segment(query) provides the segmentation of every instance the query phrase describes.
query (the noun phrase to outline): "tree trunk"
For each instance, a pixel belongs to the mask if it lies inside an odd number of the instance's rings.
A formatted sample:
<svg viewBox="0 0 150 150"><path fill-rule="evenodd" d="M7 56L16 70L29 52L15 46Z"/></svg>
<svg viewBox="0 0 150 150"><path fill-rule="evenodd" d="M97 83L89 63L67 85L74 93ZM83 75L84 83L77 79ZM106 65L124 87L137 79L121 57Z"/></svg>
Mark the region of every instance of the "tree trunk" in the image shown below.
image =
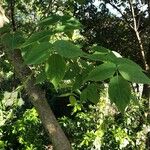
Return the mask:
<svg viewBox="0 0 150 150"><path fill-rule="evenodd" d="M35 79L32 72L29 67L26 66L22 58L20 50L16 50L12 51L6 52L9 60L13 66L16 72L16 73L22 82L23 86L24 84L25 89L30 97L32 103L37 111L42 122L45 128L48 132L48 134L51 140L55 150L70 150L72 149L70 144L68 140L63 131L59 125L50 107L47 102L46 97L45 99L45 94L35 83Z"/></svg>
<svg viewBox="0 0 150 150"><path fill-rule="evenodd" d="M55 150L70 150L72 149L70 144L68 140L56 119L50 107L47 102L46 98L45 97L45 93L36 85L34 76L31 71L30 68L25 65L22 57L21 54L20 50L16 49L17 50L6 51L8 58L14 68L16 72L16 75L18 75L28 94L31 100L31 101L39 115L40 118L45 128L46 129L51 140ZM0 6L0 28L3 27L3 26L6 21L5 17L6 18L4 9ZM16 30L14 16L14 5L15 5L14 1L10 1L11 3L11 16L13 28L13 32L14 31Z"/></svg>
<svg viewBox="0 0 150 150"><path fill-rule="evenodd" d="M149 76L150 68L150 64L149 66L148 59L150 59L146 57L142 42L138 31L134 31L136 32L136 34L139 44L142 57L144 68L148 76ZM142 97L147 99L150 100L150 85L146 84L144 84L142 95ZM147 55L149 56L148 53Z"/></svg>
<svg viewBox="0 0 150 150"><path fill-rule="evenodd" d="M144 69L147 73L148 75L150 68L150 67L147 60L146 53L144 49L143 44L141 39L140 34L138 30L138 26L135 13L134 11L133 4L131 0L128 0L130 7L133 20L133 29L136 35L136 36L140 49L139 48L141 55L144 67ZM145 84L143 88L142 98L143 97L149 99L150 99L150 85Z"/></svg>

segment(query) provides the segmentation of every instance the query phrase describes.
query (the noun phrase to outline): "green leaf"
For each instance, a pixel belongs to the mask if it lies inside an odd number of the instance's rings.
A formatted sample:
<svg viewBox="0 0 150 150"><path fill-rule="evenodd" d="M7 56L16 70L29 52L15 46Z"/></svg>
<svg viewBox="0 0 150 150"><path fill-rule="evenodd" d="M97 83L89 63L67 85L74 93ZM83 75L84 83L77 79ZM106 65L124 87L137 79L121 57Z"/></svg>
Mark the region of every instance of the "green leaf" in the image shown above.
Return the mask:
<svg viewBox="0 0 150 150"><path fill-rule="evenodd" d="M74 105L78 102L77 101L75 97L71 95L70 97L69 95L69 98L71 106L76 106Z"/></svg>
<svg viewBox="0 0 150 150"><path fill-rule="evenodd" d="M88 54L84 55L85 58L95 61L99 61L104 62L106 59L107 54L103 54L98 52L96 52L92 54Z"/></svg>
<svg viewBox="0 0 150 150"><path fill-rule="evenodd" d="M98 91L98 88L96 84L91 84L87 86L86 89L83 90L80 97L81 100L84 101L88 100L95 104L99 102L100 95Z"/></svg>
<svg viewBox="0 0 150 150"><path fill-rule="evenodd" d="M8 24L6 25L1 28L0 29L0 35L2 35L6 33L11 32L11 26L12 25Z"/></svg>
<svg viewBox="0 0 150 150"><path fill-rule="evenodd" d="M106 54L110 52L110 50L101 46L94 46L93 45L92 50L99 52L101 54Z"/></svg>
<svg viewBox="0 0 150 150"><path fill-rule="evenodd" d="M36 78L36 84L42 83L42 82L46 81L47 77L44 71L43 71L39 73Z"/></svg>
<svg viewBox="0 0 150 150"><path fill-rule="evenodd" d="M75 79L75 81L72 88L72 91L76 91L75 90L80 88L83 82L83 79L81 74L79 74Z"/></svg>
<svg viewBox="0 0 150 150"><path fill-rule="evenodd" d="M136 83L150 84L150 79L139 69L135 66L133 64L133 66L130 64L125 64L125 63L120 65L119 64L118 69L120 73L123 77L124 78L129 81Z"/></svg>
<svg viewBox="0 0 150 150"><path fill-rule="evenodd" d="M5 142L1 140L0 141L0 150L4 150L6 145L5 146Z"/></svg>
<svg viewBox="0 0 150 150"><path fill-rule="evenodd" d="M108 91L111 102L115 103L116 107L117 105L118 110L122 112L123 113L128 104L129 104L131 96L131 89L129 84L128 81L127 81L120 76L117 76L113 77L110 81Z"/></svg>
<svg viewBox="0 0 150 150"><path fill-rule="evenodd" d="M69 58L76 58L83 55L83 53L80 49L80 48L71 43L71 42L63 40L59 40L54 43L54 47L55 49L58 53L59 54L64 57Z"/></svg>
<svg viewBox="0 0 150 150"><path fill-rule="evenodd" d="M31 47L30 48L32 49L28 49L27 47L26 52L24 49L24 53L23 57L25 61L26 64L38 64L42 63L47 60L49 56L51 51L52 51L52 44L48 42L43 42L41 43L36 43Z"/></svg>
<svg viewBox="0 0 150 150"><path fill-rule="evenodd" d="M50 17L44 18L44 19L40 21L38 25L42 26L49 25L53 25L57 23L58 23L58 22L61 18L61 16L57 15L51 15Z"/></svg>
<svg viewBox="0 0 150 150"><path fill-rule="evenodd" d="M125 64L126 66L126 64L131 66L137 69L138 70L142 70L140 71L144 70L137 64L133 61L129 59L125 58L118 58L116 59L116 63L117 65L121 65Z"/></svg>
<svg viewBox="0 0 150 150"><path fill-rule="evenodd" d="M65 16L62 17L66 19L62 19L62 24L58 24L55 30L55 32L66 32L64 33L68 34L68 32L72 32L76 29L80 29L81 27L81 26L80 22L76 19L70 16L69 16L65 18Z"/></svg>
<svg viewBox="0 0 150 150"><path fill-rule="evenodd" d="M99 94L96 84L92 84L88 85L88 86L86 90L87 90L87 99L95 104L99 102L100 95Z"/></svg>
<svg viewBox="0 0 150 150"><path fill-rule="evenodd" d="M56 29L54 31L57 33L62 32L66 32L64 33L68 34L68 32L72 32L73 35L73 31L76 29L80 29L80 26L73 25L69 24L64 24L66 25L58 25Z"/></svg>
<svg viewBox="0 0 150 150"><path fill-rule="evenodd" d="M67 80L74 79L80 72L80 68L77 61L70 61L68 64L67 68L68 68L65 74L65 75L64 79Z"/></svg>
<svg viewBox="0 0 150 150"><path fill-rule="evenodd" d="M45 69L46 74L48 79L53 83L55 87L57 87L59 83L63 78L65 74L66 66L65 60L59 55L58 54L54 54L50 56L46 64Z"/></svg>
<svg viewBox="0 0 150 150"><path fill-rule="evenodd" d="M82 102L88 101L87 100L87 90L85 89L81 92L80 99Z"/></svg>
<svg viewBox="0 0 150 150"><path fill-rule="evenodd" d="M96 51L96 52L92 54L88 54L84 55L84 57L90 59L91 60L105 62L111 62L116 63L116 61L117 57L115 56L113 52L110 51L107 53L104 52L104 53Z"/></svg>
<svg viewBox="0 0 150 150"><path fill-rule="evenodd" d="M77 27L81 25L82 24L78 21L80 20L78 20L74 17L73 17L70 15L63 15L65 16L61 16L61 20L60 20L62 23L62 25L75 26Z"/></svg>
<svg viewBox="0 0 150 150"><path fill-rule="evenodd" d="M65 32L72 31L76 29L79 29L81 26L80 22L76 19L73 17L69 15L60 16L58 15L51 15L51 16L46 18L39 22L40 27L41 26L50 25L56 25L57 23L57 27L53 30L56 32Z"/></svg>
<svg viewBox="0 0 150 150"><path fill-rule="evenodd" d="M8 33L4 34L1 38L3 44L9 49L14 49L18 48L24 43L24 39L22 35L22 33L18 32L14 32L16 33Z"/></svg>
<svg viewBox="0 0 150 150"><path fill-rule="evenodd" d="M113 76L116 70L116 65L112 63L103 63L103 64L96 67L95 69L91 71L85 80L85 81L89 80L94 81L102 81L109 78Z"/></svg>
<svg viewBox="0 0 150 150"><path fill-rule="evenodd" d="M29 45L34 43L35 42L39 41L47 37L50 37L52 35L52 31L46 30L38 32L37 32L31 35L22 46L23 47L25 47Z"/></svg>

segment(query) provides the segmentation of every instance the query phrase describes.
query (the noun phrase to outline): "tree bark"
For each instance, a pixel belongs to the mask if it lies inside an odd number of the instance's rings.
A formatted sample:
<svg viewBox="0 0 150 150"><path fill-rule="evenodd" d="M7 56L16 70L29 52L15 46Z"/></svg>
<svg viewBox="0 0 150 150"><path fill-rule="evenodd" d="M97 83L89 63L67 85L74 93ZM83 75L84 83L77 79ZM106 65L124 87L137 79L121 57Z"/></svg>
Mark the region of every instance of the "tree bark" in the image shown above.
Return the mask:
<svg viewBox="0 0 150 150"><path fill-rule="evenodd" d="M147 73L147 75L150 71L150 67L148 62L147 59L145 51L143 45L140 35L139 30L138 32L138 27L136 17L134 10L133 5L131 0L128 0L130 7L133 20L133 29L136 35L137 40L139 44L140 50L141 55L142 57L144 68ZM145 84L143 88L142 96L143 98L147 98L149 101L150 97L150 85Z"/></svg>
<svg viewBox="0 0 150 150"><path fill-rule="evenodd" d="M14 69L16 73L20 79L26 90L30 98L31 102L34 106L39 115L40 118L45 128L46 129L51 140L55 150L70 150L72 149L68 139L67 138L64 133L56 119L45 97L45 93L42 91L38 85L36 85L34 76L30 68L26 65L25 65L19 49L14 49L16 50L11 50L9 51L5 50L6 55L7 53L8 59L14 68ZM14 32L16 29L14 17L14 5L15 5L13 0L11 0L11 15L13 30ZM2 19L5 18L5 14L4 10L0 5L0 28L4 26L5 20Z"/></svg>
<svg viewBox="0 0 150 150"><path fill-rule="evenodd" d="M40 89L38 85L35 84L35 79L32 72L30 68L25 65L23 60L21 54L20 50L15 50L11 51L5 53L7 54L9 60L13 66L16 72L16 73L22 82L25 87L25 89L30 97L32 103L37 111L42 122L45 128L48 132L48 134L51 140L55 150L70 150L72 149L70 144L68 140L60 126L55 117L50 107L47 102L46 98L45 97L45 93Z"/></svg>

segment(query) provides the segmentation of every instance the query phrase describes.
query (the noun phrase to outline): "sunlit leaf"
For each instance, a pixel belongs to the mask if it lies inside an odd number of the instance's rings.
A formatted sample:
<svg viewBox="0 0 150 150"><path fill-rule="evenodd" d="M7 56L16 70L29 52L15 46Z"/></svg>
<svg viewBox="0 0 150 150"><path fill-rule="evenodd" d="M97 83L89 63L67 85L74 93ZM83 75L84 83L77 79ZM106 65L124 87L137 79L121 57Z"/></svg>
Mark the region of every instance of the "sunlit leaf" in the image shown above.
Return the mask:
<svg viewBox="0 0 150 150"><path fill-rule="evenodd" d="M76 98L75 97L71 95L70 97L69 95L69 98L71 106L74 106L77 102Z"/></svg>

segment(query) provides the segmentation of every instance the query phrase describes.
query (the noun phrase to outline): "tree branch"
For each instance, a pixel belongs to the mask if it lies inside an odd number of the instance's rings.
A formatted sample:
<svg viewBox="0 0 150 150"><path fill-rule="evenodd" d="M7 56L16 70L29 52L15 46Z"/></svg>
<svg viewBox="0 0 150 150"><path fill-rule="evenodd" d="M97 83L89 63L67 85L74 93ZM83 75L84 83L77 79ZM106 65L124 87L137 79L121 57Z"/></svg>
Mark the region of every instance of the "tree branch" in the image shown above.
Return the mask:
<svg viewBox="0 0 150 150"><path fill-rule="evenodd" d="M10 3L11 16L12 26L13 31L16 31L16 26L14 14L15 2L15 0L11 0Z"/></svg>
<svg viewBox="0 0 150 150"><path fill-rule="evenodd" d="M142 41L140 35L138 31L137 23L136 20L135 13L132 2L131 0L128 0L130 7L133 20L133 22L134 28L133 28L135 32L140 48L140 51L142 58L144 66L145 71L146 70L149 70L149 66L147 62L145 52Z"/></svg>
<svg viewBox="0 0 150 150"><path fill-rule="evenodd" d="M148 10L149 20L150 22L150 1L148 0L147 5L148 3Z"/></svg>
<svg viewBox="0 0 150 150"><path fill-rule="evenodd" d="M63 131L57 121L45 97L45 94L35 82L35 79L32 72L29 67L26 66L22 58L20 50L16 49L18 50L14 50L7 52L6 50L6 53L8 57L9 60L15 69L16 72L23 84L24 82L25 84L25 89L30 97L32 103L36 109L43 124L45 128L48 132L49 137L50 137L55 150L71 150L71 147L69 142Z"/></svg>
<svg viewBox="0 0 150 150"><path fill-rule="evenodd" d="M36 85L35 78L33 74L31 69L26 65L25 66L24 61L22 57L21 52L19 49L11 50L12 51L7 51L7 49L3 49L8 58L9 62L11 63L14 68L15 71L14 71L18 76L22 83L25 87L25 89L29 96L32 104L33 104L35 108L38 113L41 120L45 128L48 132L48 134L51 140L55 150L70 150L72 149L70 144L68 140L60 126L55 117L45 97L45 93L42 91L38 85ZM11 15L13 30L14 32L16 29L14 17L14 1L12 0L11 3ZM1 5L0 7L1 9Z"/></svg>
<svg viewBox="0 0 150 150"><path fill-rule="evenodd" d="M135 13L134 10L133 5L131 1L132 0L128 0L130 7L133 20L133 24L135 26L133 27L135 31L137 30L137 26Z"/></svg>
<svg viewBox="0 0 150 150"><path fill-rule="evenodd" d="M126 17L118 7L114 4L110 2L107 3L109 4L119 12L124 20L131 29L133 29L133 27L130 23Z"/></svg>

